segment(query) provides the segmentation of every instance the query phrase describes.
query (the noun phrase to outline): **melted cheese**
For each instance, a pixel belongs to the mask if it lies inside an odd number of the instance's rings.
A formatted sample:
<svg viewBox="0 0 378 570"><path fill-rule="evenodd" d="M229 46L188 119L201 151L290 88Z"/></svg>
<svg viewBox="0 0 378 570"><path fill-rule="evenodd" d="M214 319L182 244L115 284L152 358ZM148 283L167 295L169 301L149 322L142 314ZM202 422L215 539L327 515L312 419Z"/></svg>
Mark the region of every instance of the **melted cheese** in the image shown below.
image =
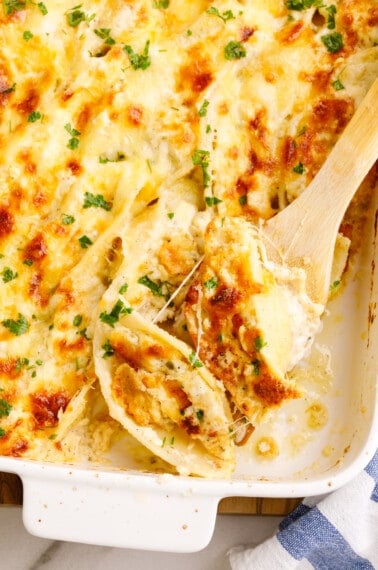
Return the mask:
<svg viewBox="0 0 378 570"><path fill-rule="evenodd" d="M150 0L91 0L76 8L60 0L46 0L46 4L4 0L0 10L2 46L0 52L0 273L0 453L14 456L72 458L64 437L81 418L91 418L91 391L99 391L94 361L93 338L97 331L100 303L111 310L123 286L125 300L142 319L154 320L194 351L197 345L186 329L183 303L190 304L191 274L206 251L206 228L216 214L223 218L241 217L253 222L272 216L300 193L320 167L377 72L377 12L368 0L337 2L334 31L326 9L289 10L284 1L170 1L165 8ZM341 34L343 47L334 52L328 51L323 38L331 33ZM262 396L266 406L277 405L274 386ZM198 323L198 331L206 330L207 321ZM114 425L108 416L105 422L113 431ZM336 91L335 80L345 88ZM226 356L222 368L231 365Z"/></svg>

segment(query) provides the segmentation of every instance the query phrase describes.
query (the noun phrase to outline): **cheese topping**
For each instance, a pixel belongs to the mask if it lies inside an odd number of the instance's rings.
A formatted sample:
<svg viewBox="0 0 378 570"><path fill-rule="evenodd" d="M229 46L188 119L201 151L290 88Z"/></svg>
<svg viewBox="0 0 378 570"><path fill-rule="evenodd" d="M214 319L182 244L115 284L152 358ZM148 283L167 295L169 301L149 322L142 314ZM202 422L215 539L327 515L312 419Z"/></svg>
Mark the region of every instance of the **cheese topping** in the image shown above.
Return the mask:
<svg viewBox="0 0 378 570"><path fill-rule="evenodd" d="M0 454L73 461L85 459L82 445L79 458L65 438L80 421L88 424L87 457L98 440L92 425L106 426L107 434L119 423L133 432L129 419L143 416L139 396L123 404L123 420L107 398L108 412L100 418L93 403L109 381L109 368L99 365L115 347L93 344L103 327L114 325L130 311L168 334L169 342L181 341L206 372L195 376L197 383L214 376L214 389L206 392L203 409L211 409L211 393L218 402L228 432L229 405L256 422L286 400L301 395L284 373L306 350L307 340L316 330L304 333L298 305L288 288L269 287L269 271L255 264L257 252L250 244L250 225L271 217L299 195L319 169L377 72L377 11L368 0L317 2L209 0L156 2L151 0L93 0L70 6L60 0L33 3L25 0L3 0L0 7L1 44L0 58ZM233 452L217 422L220 416L210 416L217 426L214 446L223 449L223 459L200 474L230 473ZM290 338L274 352L263 336L275 337L287 330ZM191 472L180 453L164 455L178 471ZM284 307L278 328L268 324L272 307ZM159 455L152 430L142 443ZM340 230L354 242L348 218ZM209 453L192 438L198 456ZM312 314L302 295L299 305ZM278 285L282 278L272 270ZM256 295L256 283L263 293Z"/></svg>

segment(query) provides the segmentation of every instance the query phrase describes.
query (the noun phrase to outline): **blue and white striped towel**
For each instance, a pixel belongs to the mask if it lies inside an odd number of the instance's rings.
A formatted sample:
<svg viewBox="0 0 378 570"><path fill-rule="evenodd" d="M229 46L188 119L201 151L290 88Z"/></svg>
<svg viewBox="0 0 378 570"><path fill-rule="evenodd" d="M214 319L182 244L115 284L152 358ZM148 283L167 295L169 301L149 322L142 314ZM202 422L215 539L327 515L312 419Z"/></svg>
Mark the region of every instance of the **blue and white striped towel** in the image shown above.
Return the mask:
<svg viewBox="0 0 378 570"><path fill-rule="evenodd" d="M296 509L281 522L278 533L258 546L252 548L236 547L229 552L230 563L233 570L282 570L303 569L328 570L371 570L378 569L378 450L370 463L355 479L338 490L322 498L305 499Z"/></svg>

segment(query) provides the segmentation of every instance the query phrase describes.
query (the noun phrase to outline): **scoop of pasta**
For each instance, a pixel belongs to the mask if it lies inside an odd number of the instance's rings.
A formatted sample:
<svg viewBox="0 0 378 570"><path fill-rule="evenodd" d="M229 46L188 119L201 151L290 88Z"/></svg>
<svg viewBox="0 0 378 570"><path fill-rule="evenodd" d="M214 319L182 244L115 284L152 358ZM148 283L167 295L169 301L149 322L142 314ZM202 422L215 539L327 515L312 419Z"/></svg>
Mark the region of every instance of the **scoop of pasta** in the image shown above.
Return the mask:
<svg viewBox="0 0 378 570"><path fill-rule="evenodd" d="M119 421L126 430L155 454L174 466L180 474L190 474L209 477L227 477L231 475L235 466L234 445L229 429L232 419L223 387L210 373L186 344L178 340L157 326L152 324L135 311L130 313L120 298L118 304L122 303L124 309L114 311L114 307L107 314L105 306L100 314L94 336L95 369L100 381L101 389L112 417ZM116 323L105 317L113 312L120 315Z"/></svg>

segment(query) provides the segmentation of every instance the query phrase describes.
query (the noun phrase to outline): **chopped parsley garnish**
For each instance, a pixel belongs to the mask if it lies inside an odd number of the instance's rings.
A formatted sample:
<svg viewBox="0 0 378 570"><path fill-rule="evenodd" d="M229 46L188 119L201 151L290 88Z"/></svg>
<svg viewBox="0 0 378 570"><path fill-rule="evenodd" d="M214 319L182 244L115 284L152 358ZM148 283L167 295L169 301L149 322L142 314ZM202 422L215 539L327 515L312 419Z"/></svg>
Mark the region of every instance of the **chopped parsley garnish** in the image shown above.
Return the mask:
<svg viewBox="0 0 378 570"><path fill-rule="evenodd" d="M26 1L24 0L4 0L4 10L6 15L11 15L15 12L25 9L26 5Z"/></svg>
<svg viewBox="0 0 378 570"><path fill-rule="evenodd" d="M3 282L6 283L7 283L17 278L18 277L18 273L13 271L12 269L8 267L4 267L4 268L1 273Z"/></svg>
<svg viewBox="0 0 378 570"><path fill-rule="evenodd" d="M12 409L12 405L11 405L4 399L0 399L0 418L5 416L9 416L10 413Z"/></svg>
<svg viewBox="0 0 378 570"><path fill-rule="evenodd" d="M206 289L210 291L210 290L215 289L218 285L218 281L216 277L214 276L204 282L204 285Z"/></svg>
<svg viewBox="0 0 378 570"><path fill-rule="evenodd" d="M103 311L100 315L100 320L105 323L114 328L114 324L119 321L120 315L125 314L129 314L132 312L132 308L127 306L119 299L113 307L109 313Z"/></svg>
<svg viewBox="0 0 378 570"><path fill-rule="evenodd" d="M330 293L334 293L340 285L340 280L335 280L330 286Z"/></svg>
<svg viewBox="0 0 378 570"><path fill-rule="evenodd" d="M339 51L344 47L342 35L338 32L332 32L332 33L321 36L321 40L326 48L330 53L335 53Z"/></svg>
<svg viewBox="0 0 378 570"><path fill-rule="evenodd" d="M335 29L336 25L335 21L335 17L337 10L335 5L331 5L325 8L328 13L327 26L327 28L331 30Z"/></svg>
<svg viewBox="0 0 378 570"><path fill-rule="evenodd" d="M298 174L303 174L305 170L305 168L302 162L300 162L294 167L293 167L292 171Z"/></svg>
<svg viewBox="0 0 378 570"><path fill-rule="evenodd" d="M48 10L46 6L43 2L38 2L37 5L39 9L43 16L48 14Z"/></svg>
<svg viewBox="0 0 378 570"><path fill-rule="evenodd" d="M335 91L339 91L345 89L345 87L339 79L336 79L332 84L332 85L335 90Z"/></svg>
<svg viewBox="0 0 378 570"><path fill-rule="evenodd" d="M261 336L257 336L254 341L254 346L256 351L259 352L263 347L267 345L267 343L263 341L262 337Z"/></svg>
<svg viewBox="0 0 378 570"><path fill-rule="evenodd" d="M85 235L82 235L78 240L80 244L80 245L83 249L87 249L89 246L93 244L93 241Z"/></svg>
<svg viewBox="0 0 378 570"><path fill-rule="evenodd" d="M151 41L147 40L143 52L140 54L136 54L130 45L124 45L123 49L128 56L130 63L134 70L142 69L143 70L147 69L151 65L151 61L149 55L149 47Z"/></svg>
<svg viewBox="0 0 378 570"><path fill-rule="evenodd" d="M30 113L27 120L29 121L27 122L33 123L37 121L42 118L42 114L41 113L37 111L34 111Z"/></svg>
<svg viewBox="0 0 378 570"><path fill-rule="evenodd" d="M33 265L33 260L31 259L25 259L23 262L24 265L31 266Z"/></svg>
<svg viewBox="0 0 378 570"><path fill-rule="evenodd" d="M23 32L23 39L26 41L28 41L34 37L33 33L31 31L27 30Z"/></svg>
<svg viewBox="0 0 378 570"><path fill-rule="evenodd" d="M202 421L204 417L204 411L202 409L198 409L196 412L196 416L199 421Z"/></svg>
<svg viewBox="0 0 378 570"><path fill-rule="evenodd" d="M167 216L169 219L173 219L174 218L174 214L173 212L169 212L168 214L167 212Z"/></svg>
<svg viewBox="0 0 378 570"><path fill-rule="evenodd" d="M15 91L16 87L16 83L12 83L14 84L10 87L4 89L0 91L0 94L10 94L10 93Z"/></svg>
<svg viewBox="0 0 378 570"><path fill-rule="evenodd" d="M291 10L300 11L312 7L321 7L323 4L323 0L287 0L286 3L287 8Z"/></svg>
<svg viewBox="0 0 378 570"><path fill-rule="evenodd" d="M72 150L77 149L79 145L79 139L77 138L81 133L76 129L72 127L71 127L70 123L67 123L64 127L65 129L71 136L67 144L67 147Z"/></svg>
<svg viewBox="0 0 378 570"><path fill-rule="evenodd" d="M24 357L22 358L17 358L16 364L15 367L16 371L19 372L21 371L23 367L25 367L29 365L29 359Z"/></svg>
<svg viewBox="0 0 378 570"><path fill-rule="evenodd" d="M231 41L225 46L224 51L224 55L227 60L240 59L246 57L246 50L244 47L241 42Z"/></svg>
<svg viewBox="0 0 378 570"><path fill-rule="evenodd" d="M160 282L162 281L154 281L149 278L148 275L144 275L138 279L138 283L145 286L146 287L152 292L154 296L166 297L167 296L165 292L163 290L163 286L167 284Z"/></svg>
<svg viewBox="0 0 378 570"><path fill-rule="evenodd" d="M110 36L111 30L110 28L101 28L99 29L95 29L94 32L99 38L103 40L106 45L115 45L116 41Z"/></svg>
<svg viewBox="0 0 378 570"><path fill-rule="evenodd" d="M227 10L222 13L220 13L218 9L215 7L211 7L206 10L208 14L216 16L220 18L225 24L228 20L235 19L235 15L234 17L232 10Z"/></svg>
<svg viewBox="0 0 378 570"><path fill-rule="evenodd" d="M18 320L11 319L7 319L2 321L2 325L6 328L13 334L16 336L20 336L28 331L30 325L24 316L20 313L18 313Z"/></svg>
<svg viewBox="0 0 378 570"><path fill-rule="evenodd" d="M192 156L192 161L195 166L200 166L202 170L204 187L208 187L210 180L210 175L208 171L209 166L209 162L210 152L205 150L197 149Z"/></svg>
<svg viewBox="0 0 378 570"><path fill-rule="evenodd" d="M72 27L76 27L82 22L86 20L86 16L84 12L78 9L76 9L71 11L66 14L67 22L68 25Z"/></svg>
<svg viewBox="0 0 378 570"><path fill-rule="evenodd" d="M107 358L113 356L115 351L114 350L109 340L107 340L101 347L104 351L102 358Z"/></svg>
<svg viewBox="0 0 378 570"><path fill-rule="evenodd" d="M240 196L239 200L239 204L241 205L245 205L247 202L247 195L244 195Z"/></svg>
<svg viewBox="0 0 378 570"><path fill-rule="evenodd" d="M73 320L73 325L76 327L80 326L82 322L83 318L82 315L79 314L75 316Z"/></svg>
<svg viewBox="0 0 378 570"><path fill-rule="evenodd" d="M114 163L116 162L120 162L126 160L126 155L121 151L117 151L117 152L113 158L105 157L107 156L101 155L99 157L99 163L101 164L105 164L110 162Z"/></svg>
<svg viewBox="0 0 378 570"><path fill-rule="evenodd" d="M128 287L128 284L127 283L123 284L119 289L119 293L121 294L123 294L127 291Z"/></svg>
<svg viewBox="0 0 378 570"><path fill-rule="evenodd" d="M85 328L80 330L76 333L78 334L83 337L83 338L87 340L91 340L87 335L87 328Z"/></svg>
<svg viewBox="0 0 378 570"><path fill-rule="evenodd" d="M161 9L165 9L169 7L169 0L154 0L153 5L154 8Z"/></svg>
<svg viewBox="0 0 378 570"><path fill-rule="evenodd" d="M212 129L210 124L209 123L206 127L206 132L208 135L211 131L212 133Z"/></svg>
<svg viewBox="0 0 378 570"><path fill-rule="evenodd" d="M0 437L4 437L6 435L6 431L2 428L0 428Z"/></svg>
<svg viewBox="0 0 378 570"><path fill-rule="evenodd" d="M88 208L92 207L101 208L107 211L110 211L112 207L112 203L105 200L102 194L94 194L89 192L85 192L84 197L84 201L83 206L84 208Z"/></svg>
<svg viewBox="0 0 378 570"><path fill-rule="evenodd" d="M35 364L38 366L42 366L43 362L43 361L39 359L35 361Z"/></svg>
<svg viewBox="0 0 378 570"><path fill-rule="evenodd" d="M253 373L256 377L257 376L260 374L260 366L261 362L257 359L256 359L251 362L251 363L253 367Z"/></svg>
<svg viewBox="0 0 378 570"><path fill-rule="evenodd" d="M205 201L206 205L210 207L218 204L222 202L222 200L215 196L209 197L208 195L206 198L205 196Z"/></svg>
<svg viewBox="0 0 378 570"><path fill-rule="evenodd" d="M81 4L74 7L66 12L67 24L72 27L77 27L81 22L85 21L89 22L94 19L95 15L96 14L93 14L89 16L86 15L84 11L81 10L82 4Z"/></svg>
<svg viewBox="0 0 378 570"><path fill-rule="evenodd" d="M66 225L70 225L74 223L75 221L75 220L74 216L67 214L62 214L61 218L62 224Z"/></svg>
<svg viewBox="0 0 378 570"><path fill-rule="evenodd" d="M207 113L207 109L209 105L209 101L205 99L202 104L198 112L198 114L201 118L202 117L206 116Z"/></svg>
<svg viewBox="0 0 378 570"><path fill-rule="evenodd" d="M195 352L193 351L189 356L189 361L192 365L195 368L199 368L203 366L203 364L198 358Z"/></svg>

